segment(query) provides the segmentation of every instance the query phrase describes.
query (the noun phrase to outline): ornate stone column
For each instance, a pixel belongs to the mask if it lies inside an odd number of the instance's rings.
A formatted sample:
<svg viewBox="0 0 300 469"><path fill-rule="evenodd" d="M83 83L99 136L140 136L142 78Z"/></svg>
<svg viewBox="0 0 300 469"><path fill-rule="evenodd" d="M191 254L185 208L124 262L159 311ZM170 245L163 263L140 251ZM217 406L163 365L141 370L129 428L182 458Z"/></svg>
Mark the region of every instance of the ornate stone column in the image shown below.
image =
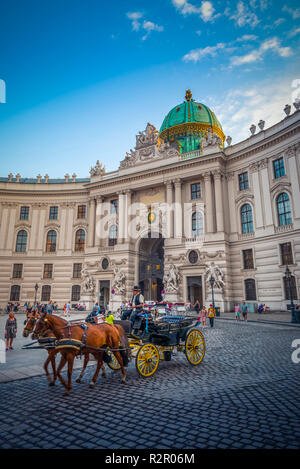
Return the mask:
<svg viewBox="0 0 300 469"><path fill-rule="evenodd" d="M224 230L224 221L223 206L222 185L221 178L222 180L222 172L220 171L215 171L213 172L215 184L215 193L216 213L216 217L217 231L219 232L223 232Z"/></svg>
<svg viewBox="0 0 300 469"><path fill-rule="evenodd" d="M206 223L207 225L206 232L211 233L214 231L213 214L213 208L212 191L211 174L209 171L204 173L205 187L205 199L206 211L205 209L206 215Z"/></svg>
<svg viewBox="0 0 300 469"><path fill-rule="evenodd" d="M173 187L172 180L171 182L170 180L166 182L166 199L168 207L168 211L167 222L168 223L167 232L168 233L170 238L174 238L174 217L172 203L173 205Z"/></svg>
<svg viewBox="0 0 300 469"><path fill-rule="evenodd" d="M174 217L175 238L182 238L182 196L181 189L182 183L180 179L176 179L174 182L175 190L175 210Z"/></svg>
<svg viewBox="0 0 300 469"><path fill-rule="evenodd" d="M88 247L94 247L95 243L95 198L93 197L91 198L89 198L89 217L88 236Z"/></svg>
<svg viewBox="0 0 300 469"><path fill-rule="evenodd" d="M94 246L98 247L103 246L103 238L104 232L103 234L102 217L103 217L101 205L104 199L103 196L99 195L95 197L96 203L96 209L95 207L96 213L95 217L94 230Z"/></svg>
<svg viewBox="0 0 300 469"><path fill-rule="evenodd" d="M118 244L122 244L124 240L124 215L125 197L124 193L122 191L118 192L119 199L118 200Z"/></svg>
<svg viewBox="0 0 300 469"><path fill-rule="evenodd" d="M235 201L234 180L235 175L234 172L229 172L228 174L227 172L228 188L229 212L230 222L230 233L236 233L237 231L237 225L236 214Z"/></svg>
<svg viewBox="0 0 300 469"><path fill-rule="evenodd" d="M126 196L125 205L125 211L124 228L124 232L125 242L128 243L129 243L131 239L130 235L129 230L130 221L131 217L129 213L130 208L131 204L131 197L132 191L129 189L128 188L125 192L125 198Z"/></svg>

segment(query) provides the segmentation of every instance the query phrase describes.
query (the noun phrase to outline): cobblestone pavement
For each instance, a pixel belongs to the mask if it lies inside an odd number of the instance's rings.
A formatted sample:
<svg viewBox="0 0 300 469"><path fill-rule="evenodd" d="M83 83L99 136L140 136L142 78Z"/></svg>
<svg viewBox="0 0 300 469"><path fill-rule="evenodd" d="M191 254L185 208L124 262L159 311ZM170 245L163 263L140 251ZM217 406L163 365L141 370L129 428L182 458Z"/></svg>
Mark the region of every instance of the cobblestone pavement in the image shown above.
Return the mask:
<svg viewBox="0 0 300 469"><path fill-rule="evenodd" d="M171 362L160 363L158 371L152 378L144 379L138 375L133 362L128 369L128 383L121 386L121 373L109 370L105 379L100 378L94 390L87 387L94 367L89 368L82 384L73 383L73 388L69 397L63 395L64 390L59 382L55 387L48 387L45 377L36 377L18 381L0 384L0 448L106 448L114 449L149 448L153 449L248 448L300 448L300 411L299 406L300 364L293 364L291 357L293 339L300 339L300 330L286 326L226 321L218 320L214 329L204 328L207 348L203 362L197 367L190 366L182 353Z"/></svg>

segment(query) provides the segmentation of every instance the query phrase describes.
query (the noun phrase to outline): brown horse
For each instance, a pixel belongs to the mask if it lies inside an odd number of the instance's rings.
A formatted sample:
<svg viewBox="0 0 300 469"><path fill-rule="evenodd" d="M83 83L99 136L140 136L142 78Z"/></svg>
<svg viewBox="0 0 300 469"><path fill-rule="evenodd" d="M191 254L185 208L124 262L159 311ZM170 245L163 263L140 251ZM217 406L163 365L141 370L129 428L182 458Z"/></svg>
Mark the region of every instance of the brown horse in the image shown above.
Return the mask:
<svg viewBox="0 0 300 469"><path fill-rule="evenodd" d="M123 377L122 384L126 382L126 374L120 349L123 338L121 338L118 328L105 323L97 325L89 325L86 333L81 326L76 324L71 324L65 320L57 316L43 313L36 323L34 333L39 336L49 329L53 332L55 336L58 340L67 339L77 341L82 343L85 332L86 334L84 349L84 353L92 353L97 360L97 368L89 386L93 388L98 377L100 369L103 365L103 353L108 346L112 350L120 365ZM71 382L73 367L75 356L79 354L80 350L67 347L61 347L60 352L62 356L60 363L57 370L57 375L65 388L65 394L68 395L72 386ZM61 375L61 371L67 361L68 365L68 384ZM87 363L85 357L85 364L83 372Z"/></svg>
<svg viewBox="0 0 300 469"><path fill-rule="evenodd" d="M50 386L54 386L57 376L55 362L57 351L54 349L48 349L48 356L43 366ZM33 332L36 322L39 316L34 310L29 316L23 331L23 336L27 338L29 334ZM54 338L55 336L51 330L46 330L42 336L42 338ZM53 380L51 380L51 376L48 370L48 366L51 361L53 373Z"/></svg>
<svg viewBox="0 0 300 469"><path fill-rule="evenodd" d="M59 350L52 349L48 349L48 357L43 365L47 378L49 382L49 386L54 386L57 378L56 365L56 356ZM23 331L23 336L27 338L30 333L32 333L32 338L34 341L37 337L34 334L34 330L36 322L40 315L33 311L28 317L25 327ZM87 365L89 361L89 353L85 351L84 356L84 364L80 376L76 381L76 382L80 383L85 370ZM41 335L39 337L44 338L56 338L53 332L49 328ZM48 366L51 361L53 372L53 378L51 381L51 376L48 370ZM102 376L105 377L106 373L104 365L102 367ZM98 357L95 352L93 354L97 362L98 361Z"/></svg>

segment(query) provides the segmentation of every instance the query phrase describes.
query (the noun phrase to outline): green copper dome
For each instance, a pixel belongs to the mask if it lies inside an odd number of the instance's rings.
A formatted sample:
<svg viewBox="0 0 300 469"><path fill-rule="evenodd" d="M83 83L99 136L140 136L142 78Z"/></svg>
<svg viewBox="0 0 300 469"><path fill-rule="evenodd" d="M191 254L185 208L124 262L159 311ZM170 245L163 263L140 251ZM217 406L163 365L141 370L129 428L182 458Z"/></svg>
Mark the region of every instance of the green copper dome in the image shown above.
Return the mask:
<svg viewBox="0 0 300 469"><path fill-rule="evenodd" d="M187 90L184 102L172 108L165 118L160 129L160 133L159 136L161 140L170 142L176 140L179 144L181 152L192 151L201 148L201 140L210 132L217 135L224 143L225 137L221 125L213 111L210 110L206 105L197 102L192 99L192 93L188 90Z"/></svg>

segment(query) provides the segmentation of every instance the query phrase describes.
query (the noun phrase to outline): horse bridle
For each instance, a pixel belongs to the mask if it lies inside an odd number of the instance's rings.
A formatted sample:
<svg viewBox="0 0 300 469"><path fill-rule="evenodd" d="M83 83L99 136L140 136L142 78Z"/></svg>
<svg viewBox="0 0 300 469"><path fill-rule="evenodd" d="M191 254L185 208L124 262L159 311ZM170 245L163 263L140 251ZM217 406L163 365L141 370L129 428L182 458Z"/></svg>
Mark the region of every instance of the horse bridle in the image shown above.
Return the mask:
<svg viewBox="0 0 300 469"><path fill-rule="evenodd" d="M33 332L34 328L34 324L35 324L38 318L35 316L34 316L29 320L27 321L26 326L23 331L23 332L27 331L29 332ZM26 327L29 325L33 326L32 328Z"/></svg>

